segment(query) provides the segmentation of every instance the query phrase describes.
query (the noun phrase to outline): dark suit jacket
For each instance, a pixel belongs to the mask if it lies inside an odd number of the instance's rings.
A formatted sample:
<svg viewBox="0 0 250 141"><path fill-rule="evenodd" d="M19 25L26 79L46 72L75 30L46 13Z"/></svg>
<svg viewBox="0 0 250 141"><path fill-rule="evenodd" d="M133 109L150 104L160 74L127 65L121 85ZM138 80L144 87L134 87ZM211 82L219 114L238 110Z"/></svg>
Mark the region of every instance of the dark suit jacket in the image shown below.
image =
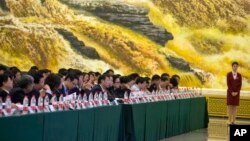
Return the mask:
<svg viewBox="0 0 250 141"><path fill-rule="evenodd" d="M62 85L62 89L59 89L59 93L62 94L64 95L62 96L66 96L66 94L65 88L68 89L63 85ZM68 90L68 92L69 92L69 91Z"/></svg>
<svg viewBox="0 0 250 141"><path fill-rule="evenodd" d="M18 87L19 88L13 88L15 89L11 90L10 94L12 102L13 103L21 103L22 104L23 103L23 99L25 95L25 93L22 89Z"/></svg>
<svg viewBox="0 0 250 141"><path fill-rule="evenodd" d="M74 88L69 90L68 92L69 94L76 93L78 95L80 92L79 88L75 87Z"/></svg>
<svg viewBox="0 0 250 141"><path fill-rule="evenodd" d="M0 97L2 97L2 101L5 102L6 98L8 94L8 93L0 88Z"/></svg>
<svg viewBox="0 0 250 141"><path fill-rule="evenodd" d="M40 92L38 90L34 89L29 93L27 95L29 100L29 102L34 94L35 97L37 101L40 95Z"/></svg>
<svg viewBox="0 0 250 141"><path fill-rule="evenodd" d="M152 92L157 90L157 85L156 84L152 84L149 88L148 90L151 92Z"/></svg>
<svg viewBox="0 0 250 141"><path fill-rule="evenodd" d="M102 92L100 93L104 93L104 92L101 87L100 85L95 85L89 93L88 95L88 97L91 92L93 95L96 93L100 94L98 93ZM108 90L106 91L108 96L108 100L112 101L116 98L111 94L110 90Z"/></svg>
<svg viewBox="0 0 250 141"><path fill-rule="evenodd" d="M98 94L101 92L104 93L104 92L101 87L100 85L95 85L88 94L88 96L91 92L94 96L95 93L99 93Z"/></svg>

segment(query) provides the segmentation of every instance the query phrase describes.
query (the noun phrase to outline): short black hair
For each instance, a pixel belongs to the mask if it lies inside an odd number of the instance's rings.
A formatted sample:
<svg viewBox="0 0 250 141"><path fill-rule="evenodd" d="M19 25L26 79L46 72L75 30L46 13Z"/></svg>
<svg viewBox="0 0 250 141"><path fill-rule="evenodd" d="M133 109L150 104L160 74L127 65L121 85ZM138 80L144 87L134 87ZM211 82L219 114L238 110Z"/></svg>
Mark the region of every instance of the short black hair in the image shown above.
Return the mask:
<svg viewBox="0 0 250 141"><path fill-rule="evenodd" d="M95 72L95 75L96 77L101 75L101 73L99 72Z"/></svg>
<svg viewBox="0 0 250 141"><path fill-rule="evenodd" d="M50 74L49 74L45 81L45 84L49 85L51 90L54 91L59 88L59 87L61 83L61 77L59 75L52 73Z"/></svg>
<svg viewBox="0 0 250 141"><path fill-rule="evenodd" d="M42 77L43 79L43 75L39 72L35 72L37 73L33 73L32 76L34 78L34 82L35 84L39 84L39 83L41 79Z"/></svg>
<svg viewBox="0 0 250 141"><path fill-rule="evenodd" d="M128 76L133 80L135 80L139 77L141 76L137 73L133 73Z"/></svg>
<svg viewBox="0 0 250 141"><path fill-rule="evenodd" d="M170 79L170 83L174 86L172 87L178 87L178 82L176 78L177 77L171 77Z"/></svg>
<svg viewBox="0 0 250 141"><path fill-rule="evenodd" d="M169 77L171 76L167 73L162 73L161 77Z"/></svg>
<svg viewBox="0 0 250 141"><path fill-rule="evenodd" d="M32 66L30 69L30 70L34 70L38 71L40 69L36 66Z"/></svg>
<svg viewBox="0 0 250 141"><path fill-rule="evenodd" d="M66 76L68 74L68 70L64 68L60 68L62 69L59 69L58 74L60 74L64 76Z"/></svg>
<svg viewBox="0 0 250 141"><path fill-rule="evenodd" d="M71 81L75 81L73 80L75 79L79 80L76 74L72 72L68 74L67 74L65 78L65 80L69 80L68 79Z"/></svg>
<svg viewBox="0 0 250 141"><path fill-rule="evenodd" d="M161 78L161 82L162 80L164 82L169 80L170 79L166 76L162 76Z"/></svg>
<svg viewBox="0 0 250 141"><path fill-rule="evenodd" d="M95 76L95 72L91 71L87 74L90 75Z"/></svg>
<svg viewBox="0 0 250 141"><path fill-rule="evenodd" d="M7 82L9 77L11 80L11 76L9 74L5 73L1 75L0 76L0 87L2 87L4 82Z"/></svg>
<svg viewBox="0 0 250 141"><path fill-rule="evenodd" d="M29 75L32 75L39 70L37 66L32 66L28 72Z"/></svg>
<svg viewBox="0 0 250 141"><path fill-rule="evenodd" d="M120 80L120 75L114 75L113 78L113 83L115 83L116 79L118 79L119 78Z"/></svg>
<svg viewBox="0 0 250 141"><path fill-rule="evenodd" d="M7 66L0 64L0 70L6 71L8 69Z"/></svg>
<svg viewBox="0 0 250 141"><path fill-rule="evenodd" d="M110 69L108 69L105 73L113 72L114 74L114 70Z"/></svg>
<svg viewBox="0 0 250 141"><path fill-rule="evenodd" d="M16 74L19 72L20 73L22 72L16 67L12 67L10 70L11 73L14 78L16 78Z"/></svg>
<svg viewBox="0 0 250 141"><path fill-rule="evenodd" d="M180 76L176 74L175 74L171 77L174 78L179 78L180 80Z"/></svg>
<svg viewBox="0 0 250 141"><path fill-rule="evenodd" d="M106 79L106 78L111 76L108 75L101 75L98 79L98 84L101 84L101 81Z"/></svg>
<svg viewBox="0 0 250 141"><path fill-rule="evenodd" d="M156 74L152 76L152 81L160 80L162 78L158 75Z"/></svg>
<svg viewBox="0 0 250 141"><path fill-rule="evenodd" d="M34 80L32 76L28 75L23 75L19 81L18 82L18 86L23 89L28 87L30 85L34 83Z"/></svg>
<svg viewBox="0 0 250 141"><path fill-rule="evenodd" d="M149 84L150 80L150 78L148 77L144 77L146 81L147 84Z"/></svg>
<svg viewBox="0 0 250 141"><path fill-rule="evenodd" d="M146 79L143 77L138 77L136 80L136 84L138 84L141 83L139 84L146 82Z"/></svg>
<svg viewBox="0 0 250 141"><path fill-rule="evenodd" d="M41 74L50 73L51 73L51 70L47 69L42 69L37 72L40 72Z"/></svg>
<svg viewBox="0 0 250 141"><path fill-rule="evenodd" d="M128 76L121 76L120 78L120 82L123 84L125 84L131 81Z"/></svg>
<svg viewBox="0 0 250 141"><path fill-rule="evenodd" d="M232 66L237 65L239 65L239 63L235 61L235 62L232 63Z"/></svg>
<svg viewBox="0 0 250 141"><path fill-rule="evenodd" d="M13 66L8 69L11 71L15 69L19 69L15 66Z"/></svg>

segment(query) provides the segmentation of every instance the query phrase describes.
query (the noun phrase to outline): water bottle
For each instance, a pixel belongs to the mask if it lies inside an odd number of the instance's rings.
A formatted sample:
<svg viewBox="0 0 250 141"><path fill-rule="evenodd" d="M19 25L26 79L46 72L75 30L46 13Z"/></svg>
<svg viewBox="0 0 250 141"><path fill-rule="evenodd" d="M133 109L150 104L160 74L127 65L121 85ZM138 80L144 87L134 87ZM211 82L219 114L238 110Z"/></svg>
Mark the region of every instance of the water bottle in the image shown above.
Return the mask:
<svg viewBox="0 0 250 141"><path fill-rule="evenodd" d="M81 94L79 93L77 97L77 109L81 109L82 105L81 107L82 101L83 99Z"/></svg>
<svg viewBox="0 0 250 141"><path fill-rule="evenodd" d="M94 95L94 101L97 101L98 99L98 94L96 92Z"/></svg>
<svg viewBox="0 0 250 141"><path fill-rule="evenodd" d="M92 108L93 106L93 94L91 92L88 99L88 103L89 105L88 106Z"/></svg>
<svg viewBox="0 0 250 141"><path fill-rule="evenodd" d="M104 100L108 100L108 96L106 92L104 94Z"/></svg>
<svg viewBox="0 0 250 141"><path fill-rule="evenodd" d="M28 111L28 107L29 101L27 96L25 96L23 100L23 112L27 112Z"/></svg>
<svg viewBox="0 0 250 141"><path fill-rule="evenodd" d="M128 95L127 90L124 95L124 99L127 100L128 99Z"/></svg>
<svg viewBox="0 0 250 141"><path fill-rule="evenodd" d="M91 92L89 96L89 101L93 101L93 94Z"/></svg>
<svg viewBox="0 0 250 141"><path fill-rule="evenodd" d="M39 96L38 101L38 108L40 112L43 110L43 97L41 96Z"/></svg>
<svg viewBox="0 0 250 141"><path fill-rule="evenodd" d="M61 94L59 98L59 102L63 102L64 101L63 98L63 94Z"/></svg>
<svg viewBox="0 0 250 141"><path fill-rule="evenodd" d="M52 104L55 110L58 108L58 102L57 104L58 101L56 95L57 94L53 94L51 101Z"/></svg>
<svg viewBox="0 0 250 141"><path fill-rule="evenodd" d="M103 98L105 102L106 105L110 105L110 101L109 103L107 92L105 92L103 96Z"/></svg>
<svg viewBox="0 0 250 141"><path fill-rule="evenodd" d="M61 94L59 98L59 110L63 110L64 106L63 94Z"/></svg>
<svg viewBox="0 0 250 141"><path fill-rule="evenodd" d="M99 101L102 101L103 99L103 94L100 92L98 96Z"/></svg>
<svg viewBox="0 0 250 141"><path fill-rule="evenodd" d="M45 112L49 112L49 106L48 108L49 104L49 99L48 95L46 95L44 101L44 108Z"/></svg>
<svg viewBox="0 0 250 141"><path fill-rule="evenodd" d="M11 113L11 106L12 102L11 101L11 97L8 95L6 98L5 104L5 108L7 113Z"/></svg>
<svg viewBox="0 0 250 141"><path fill-rule="evenodd" d="M44 105L47 106L49 105L49 99L48 95L45 96Z"/></svg>
<svg viewBox="0 0 250 141"><path fill-rule="evenodd" d="M101 106L103 105L102 100L103 102L103 96L101 92L100 92L98 96L98 101Z"/></svg>
<svg viewBox="0 0 250 141"><path fill-rule="evenodd" d="M51 103L54 104L57 102L57 98L55 94L54 93L51 99Z"/></svg>
<svg viewBox="0 0 250 141"><path fill-rule="evenodd" d="M83 99L81 94L78 94L77 100L79 101L77 102L81 102Z"/></svg>
<svg viewBox="0 0 250 141"><path fill-rule="evenodd" d="M32 110L35 111L36 109L36 99L34 95L33 95L31 99L31 104L30 105Z"/></svg>
<svg viewBox="0 0 250 141"><path fill-rule="evenodd" d="M83 101L86 102L87 100L87 96L86 92L83 96Z"/></svg>
<svg viewBox="0 0 250 141"><path fill-rule="evenodd" d="M85 94L87 93L83 94L83 97L82 108L87 108L89 106L87 94Z"/></svg>

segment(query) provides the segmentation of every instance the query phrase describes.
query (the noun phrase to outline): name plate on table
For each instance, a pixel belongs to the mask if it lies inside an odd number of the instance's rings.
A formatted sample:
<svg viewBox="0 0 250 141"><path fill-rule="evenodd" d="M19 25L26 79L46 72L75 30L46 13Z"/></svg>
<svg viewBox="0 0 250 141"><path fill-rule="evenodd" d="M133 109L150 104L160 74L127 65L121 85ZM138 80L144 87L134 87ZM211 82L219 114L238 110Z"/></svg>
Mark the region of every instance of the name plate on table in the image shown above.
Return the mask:
<svg viewBox="0 0 250 141"><path fill-rule="evenodd" d="M49 105L48 106L44 106L44 112L50 112Z"/></svg>
<svg viewBox="0 0 250 141"><path fill-rule="evenodd" d="M2 111L5 117L6 116L12 116L16 110L17 109L3 109Z"/></svg>
<svg viewBox="0 0 250 141"><path fill-rule="evenodd" d="M49 108L51 112L52 112L56 111L55 107L53 105L49 105Z"/></svg>
<svg viewBox="0 0 250 141"><path fill-rule="evenodd" d="M36 108L38 107L34 106L30 107L32 106L28 107L28 111L32 114L36 112Z"/></svg>

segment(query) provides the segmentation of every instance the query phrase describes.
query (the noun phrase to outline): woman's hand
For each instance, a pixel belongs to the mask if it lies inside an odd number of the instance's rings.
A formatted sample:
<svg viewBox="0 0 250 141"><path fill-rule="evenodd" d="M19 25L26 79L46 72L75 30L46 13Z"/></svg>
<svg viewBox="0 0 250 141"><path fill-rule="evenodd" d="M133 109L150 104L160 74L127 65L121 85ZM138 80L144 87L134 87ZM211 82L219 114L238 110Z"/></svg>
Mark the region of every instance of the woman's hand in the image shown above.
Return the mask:
<svg viewBox="0 0 250 141"><path fill-rule="evenodd" d="M232 92L232 96L237 96L238 94L238 92Z"/></svg>

